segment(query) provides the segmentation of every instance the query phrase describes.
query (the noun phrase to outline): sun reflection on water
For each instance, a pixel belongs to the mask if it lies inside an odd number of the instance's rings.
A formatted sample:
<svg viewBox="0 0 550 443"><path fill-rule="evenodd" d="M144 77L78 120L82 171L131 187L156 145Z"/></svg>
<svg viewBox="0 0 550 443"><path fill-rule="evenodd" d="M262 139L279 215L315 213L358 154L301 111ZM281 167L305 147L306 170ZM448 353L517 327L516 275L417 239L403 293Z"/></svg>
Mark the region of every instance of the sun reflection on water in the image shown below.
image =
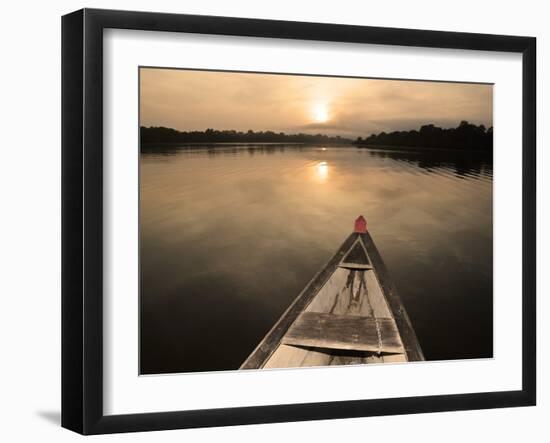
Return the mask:
<svg viewBox="0 0 550 443"><path fill-rule="evenodd" d="M316 174L318 178L320 181L324 181L328 178L329 168L328 164L326 161L322 161L316 164Z"/></svg>

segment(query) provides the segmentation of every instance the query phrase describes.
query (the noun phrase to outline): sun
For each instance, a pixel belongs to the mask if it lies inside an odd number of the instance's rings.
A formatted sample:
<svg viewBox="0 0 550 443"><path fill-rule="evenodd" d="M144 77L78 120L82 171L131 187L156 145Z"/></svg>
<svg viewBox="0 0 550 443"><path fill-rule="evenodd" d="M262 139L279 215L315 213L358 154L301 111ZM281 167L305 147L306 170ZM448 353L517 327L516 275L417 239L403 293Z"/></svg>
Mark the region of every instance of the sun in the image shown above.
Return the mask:
<svg viewBox="0 0 550 443"><path fill-rule="evenodd" d="M316 123L324 123L328 121L329 119L329 110L327 105L323 103L318 103L320 104L315 104L312 108L312 116Z"/></svg>

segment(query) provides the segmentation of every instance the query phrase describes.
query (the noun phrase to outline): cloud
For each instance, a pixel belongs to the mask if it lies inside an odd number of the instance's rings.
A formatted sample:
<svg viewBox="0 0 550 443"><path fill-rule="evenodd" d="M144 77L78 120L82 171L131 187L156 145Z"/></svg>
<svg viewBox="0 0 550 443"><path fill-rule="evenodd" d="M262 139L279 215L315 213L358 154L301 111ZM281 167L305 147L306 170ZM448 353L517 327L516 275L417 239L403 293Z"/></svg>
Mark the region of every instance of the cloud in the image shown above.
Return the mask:
<svg viewBox="0 0 550 443"><path fill-rule="evenodd" d="M330 123L311 123L307 124L301 125L294 127L297 130L322 130L320 131L338 130L347 131L351 129L349 126L340 124Z"/></svg>
<svg viewBox="0 0 550 443"><path fill-rule="evenodd" d="M203 130L207 128L246 130L266 130L292 132L317 132L351 137L368 135L374 132L414 129L429 122L444 127L454 126L463 120L492 127L492 108L493 95L492 85L432 82L258 74L146 68L141 70L141 124L145 126L166 126L181 130ZM321 103L329 109L330 120L325 123L315 123L312 117L313 111Z"/></svg>

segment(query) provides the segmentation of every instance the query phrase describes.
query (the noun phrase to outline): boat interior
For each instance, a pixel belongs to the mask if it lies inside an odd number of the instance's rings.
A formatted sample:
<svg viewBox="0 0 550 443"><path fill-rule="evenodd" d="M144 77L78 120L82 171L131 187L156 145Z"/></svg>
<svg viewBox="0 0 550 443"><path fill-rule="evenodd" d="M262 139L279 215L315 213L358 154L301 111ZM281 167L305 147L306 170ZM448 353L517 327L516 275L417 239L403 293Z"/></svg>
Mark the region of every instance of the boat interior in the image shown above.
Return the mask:
<svg viewBox="0 0 550 443"><path fill-rule="evenodd" d="M271 355L264 361L263 368L281 368L397 362L407 362L407 356L394 319L361 235L357 235L350 248L343 252L343 257L333 273L290 326Z"/></svg>

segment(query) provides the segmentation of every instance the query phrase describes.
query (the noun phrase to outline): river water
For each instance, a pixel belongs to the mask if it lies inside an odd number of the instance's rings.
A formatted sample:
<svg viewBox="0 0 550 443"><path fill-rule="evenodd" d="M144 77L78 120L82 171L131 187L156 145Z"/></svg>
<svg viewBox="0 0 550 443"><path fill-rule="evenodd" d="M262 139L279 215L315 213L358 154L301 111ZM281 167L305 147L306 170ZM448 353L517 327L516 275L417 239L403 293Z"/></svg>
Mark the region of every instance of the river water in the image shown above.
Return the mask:
<svg viewBox="0 0 550 443"><path fill-rule="evenodd" d="M362 214L404 302L427 360L441 360L491 357L493 352L492 239L492 160L485 155L471 152L443 151L389 151L350 147L267 145L173 149L151 148L140 155L140 255L141 277L140 302L140 371L144 374L237 369L297 295L352 231L354 218Z"/></svg>

